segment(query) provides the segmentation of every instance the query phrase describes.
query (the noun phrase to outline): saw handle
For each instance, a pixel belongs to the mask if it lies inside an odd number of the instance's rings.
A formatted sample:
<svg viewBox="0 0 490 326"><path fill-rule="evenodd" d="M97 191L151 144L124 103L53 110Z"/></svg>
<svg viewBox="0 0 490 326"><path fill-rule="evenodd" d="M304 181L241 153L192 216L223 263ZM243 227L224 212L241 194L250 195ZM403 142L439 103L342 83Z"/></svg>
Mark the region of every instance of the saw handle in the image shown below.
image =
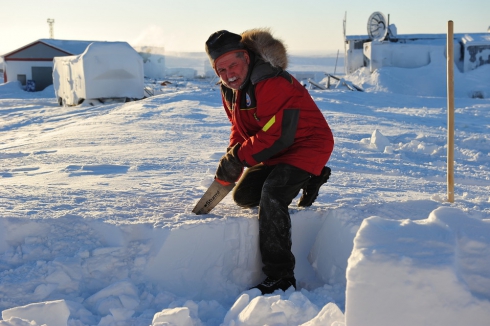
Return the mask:
<svg viewBox="0 0 490 326"><path fill-rule="evenodd" d="M214 179L219 183L224 186L227 186L231 184L230 182L224 181L217 178Z"/></svg>

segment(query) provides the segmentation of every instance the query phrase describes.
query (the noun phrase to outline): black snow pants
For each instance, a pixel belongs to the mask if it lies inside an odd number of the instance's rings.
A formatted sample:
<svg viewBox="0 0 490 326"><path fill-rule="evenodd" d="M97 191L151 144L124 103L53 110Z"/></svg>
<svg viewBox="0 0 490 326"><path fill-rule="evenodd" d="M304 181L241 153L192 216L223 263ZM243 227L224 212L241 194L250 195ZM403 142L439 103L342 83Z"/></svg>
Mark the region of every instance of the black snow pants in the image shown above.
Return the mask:
<svg viewBox="0 0 490 326"><path fill-rule="evenodd" d="M259 164L246 170L234 189L233 196L234 201L241 207L248 208L259 206L259 244L263 265L263 272L268 276L276 278L289 278L294 276L295 258L291 250L292 243L291 238L291 221L288 209L289 205L309 179L311 175L302 169L286 164L280 164L273 166Z"/></svg>

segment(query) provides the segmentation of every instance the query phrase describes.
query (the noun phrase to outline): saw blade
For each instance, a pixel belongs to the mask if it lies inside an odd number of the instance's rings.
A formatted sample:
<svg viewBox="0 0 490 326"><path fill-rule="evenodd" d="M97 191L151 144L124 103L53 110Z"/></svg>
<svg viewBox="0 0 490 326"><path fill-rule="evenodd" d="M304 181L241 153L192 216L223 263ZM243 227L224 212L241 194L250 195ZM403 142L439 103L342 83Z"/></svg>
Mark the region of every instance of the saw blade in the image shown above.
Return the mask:
<svg viewBox="0 0 490 326"><path fill-rule="evenodd" d="M195 215L207 214L234 188L235 184L233 183L225 185L222 184L216 180L214 180L210 187L209 187L205 193L196 205L192 211Z"/></svg>

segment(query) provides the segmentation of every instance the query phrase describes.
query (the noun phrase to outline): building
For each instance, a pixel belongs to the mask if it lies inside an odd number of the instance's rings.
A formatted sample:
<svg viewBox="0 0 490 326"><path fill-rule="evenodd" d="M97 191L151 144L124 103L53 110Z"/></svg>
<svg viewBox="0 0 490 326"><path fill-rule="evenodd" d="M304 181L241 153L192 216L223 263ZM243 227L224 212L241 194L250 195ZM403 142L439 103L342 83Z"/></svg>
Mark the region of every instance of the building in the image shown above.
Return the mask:
<svg viewBox="0 0 490 326"><path fill-rule="evenodd" d="M367 67L372 72L382 67L415 68L425 66L435 61L446 60L447 34L398 34L395 24L391 24L381 12L375 12L368 18L368 35L355 35L345 36L346 49L345 66L346 73L350 74L362 67ZM462 73L476 69L483 65L490 64L490 33L454 33L454 58L455 64Z"/></svg>
<svg viewBox="0 0 490 326"><path fill-rule="evenodd" d="M29 83L34 85L34 91L40 91L53 83L53 58L63 56L78 55L84 52L85 50L93 41L77 41L50 39L41 39L6 54L2 56L4 63L4 69L3 74L5 83L11 81L18 80L23 86Z"/></svg>
<svg viewBox="0 0 490 326"><path fill-rule="evenodd" d="M143 59L144 67L144 73L145 77L157 80L165 78L165 69L166 71L165 62L165 57L164 53L165 51L163 47L149 46L138 46L134 48L139 54Z"/></svg>
<svg viewBox="0 0 490 326"><path fill-rule="evenodd" d="M367 35L346 36L345 41L347 43L346 62L346 73L349 74L362 67L367 67L372 72L382 67L416 68L430 64L433 60L445 60L446 52L446 34L406 34L404 35L399 35L395 38L386 39L381 41L373 41ZM490 64L490 33L468 33L466 34L454 34L454 57L455 63L459 70L464 73L486 64Z"/></svg>

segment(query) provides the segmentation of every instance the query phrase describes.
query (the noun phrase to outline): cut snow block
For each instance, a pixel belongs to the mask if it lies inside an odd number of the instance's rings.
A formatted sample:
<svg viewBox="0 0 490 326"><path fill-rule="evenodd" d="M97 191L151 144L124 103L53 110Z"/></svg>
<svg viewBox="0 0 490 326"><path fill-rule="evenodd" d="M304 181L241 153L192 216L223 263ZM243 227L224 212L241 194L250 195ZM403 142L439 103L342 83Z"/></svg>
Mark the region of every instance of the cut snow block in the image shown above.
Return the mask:
<svg viewBox="0 0 490 326"><path fill-rule="evenodd" d="M179 307L177 308L169 309L165 309L160 312L155 314L151 325L170 325L191 326L195 326L190 314L189 308L185 307Z"/></svg>
<svg viewBox="0 0 490 326"><path fill-rule="evenodd" d="M364 220L354 240L354 247L348 262L346 294L346 324L350 326L365 325L389 326L438 325L468 325L477 326L490 325L490 253L489 246L490 220L474 219L456 208L442 207L432 212L427 220L391 220L378 217L371 217Z"/></svg>
<svg viewBox="0 0 490 326"><path fill-rule="evenodd" d="M330 302L323 307L316 317L305 323L299 326L315 326L319 325L328 326L335 326L333 325L341 326L345 326L345 316L335 303Z"/></svg>
<svg viewBox="0 0 490 326"><path fill-rule="evenodd" d="M56 300L58 301L53 301L29 304L25 306L16 307L2 311L2 320L8 320L15 317L31 321L35 321L37 325L60 326L66 326L70 315L70 311L67 304L64 300Z"/></svg>
<svg viewBox="0 0 490 326"><path fill-rule="evenodd" d="M190 225L185 225L173 228L170 234L160 248L156 248L156 253L150 259L145 272L146 279L164 288L170 292L181 296L186 295L192 298L205 299L218 299L237 294L260 281L260 256L258 252L258 223L256 219L240 218L229 218L224 224L221 220L213 222L201 222Z"/></svg>
<svg viewBox="0 0 490 326"><path fill-rule="evenodd" d="M318 307L311 302L300 292L289 290L283 296L279 295L265 296L259 295L243 306L249 298L243 296L239 299L241 302L238 308L235 304L225 318L223 325L229 326L238 325L245 326L268 325L300 325L313 318L318 314ZM249 295L254 295L254 291L249 291ZM238 314L238 309L242 309ZM258 290L256 293L259 294Z"/></svg>
<svg viewBox="0 0 490 326"><path fill-rule="evenodd" d="M240 313L250 302L250 298L249 294L245 293L238 298L230 309L227 313L224 319L224 325L228 325L232 323L233 320L237 318L237 317Z"/></svg>
<svg viewBox="0 0 490 326"><path fill-rule="evenodd" d="M85 300L85 304L99 314L104 315L111 313L111 309L119 309L124 308L128 310L133 310L139 303L137 287L131 282L127 280L123 280L115 283L99 291Z"/></svg>
<svg viewBox="0 0 490 326"><path fill-rule="evenodd" d="M384 151L386 146L391 146L391 144L387 137L386 137L377 129L375 129L371 136L371 138L370 143L379 150L382 151Z"/></svg>

